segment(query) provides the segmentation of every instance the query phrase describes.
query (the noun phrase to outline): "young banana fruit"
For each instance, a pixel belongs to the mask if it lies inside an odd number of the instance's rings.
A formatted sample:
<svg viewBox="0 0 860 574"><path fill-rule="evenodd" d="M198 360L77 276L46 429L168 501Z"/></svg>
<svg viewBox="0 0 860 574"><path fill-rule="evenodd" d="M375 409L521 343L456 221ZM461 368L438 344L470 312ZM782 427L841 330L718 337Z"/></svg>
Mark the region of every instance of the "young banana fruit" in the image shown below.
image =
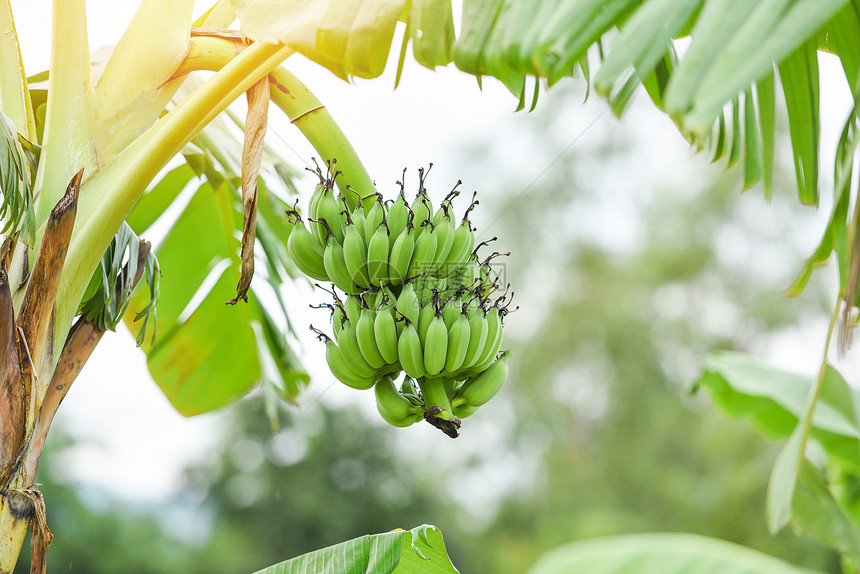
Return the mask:
<svg viewBox="0 0 860 574"><path fill-rule="evenodd" d="M502 339L503 320L511 305L507 290L500 295L500 273L491 262L502 253L496 252L482 260L477 252L495 238L478 244L468 215L478 205L475 194L457 226L452 202L460 193L455 186L435 211L424 184L428 171L419 170L419 191L410 205L406 200L404 183L395 199L384 202L380 193L362 196L347 186L344 192L352 201L334 191L334 176L324 177L317 167L320 183L311 197L309 231L296 209L288 211L295 226L287 241L287 251L299 270L317 280L331 281L333 301L317 307L330 309L333 339L321 334L326 342L326 360L335 378L354 389L374 388L379 416L394 426L408 426L422 419L454 438L458 435L462 418L468 417L495 395L507 379L509 350L499 355ZM399 390L395 382L401 371L407 373Z"/></svg>

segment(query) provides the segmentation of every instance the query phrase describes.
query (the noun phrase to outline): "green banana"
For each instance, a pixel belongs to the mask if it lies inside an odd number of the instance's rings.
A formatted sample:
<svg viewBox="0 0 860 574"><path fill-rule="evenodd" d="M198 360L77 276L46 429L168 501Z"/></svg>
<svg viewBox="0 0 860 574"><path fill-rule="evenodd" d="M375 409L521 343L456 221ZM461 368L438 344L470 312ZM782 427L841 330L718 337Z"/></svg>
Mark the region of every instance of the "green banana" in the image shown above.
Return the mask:
<svg viewBox="0 0 860 574"><path fill-rule="evenodd" d="M370 365L364 357L359 346L357 338L356 329L350 321L346 321L343 326L337 340L339 348L344 359L353 371L364 377L372 377L376 374L378 369Z"/></svg>
<svg viewBox="0 0 860 574"><path fill-rule="evenodd" d="M421 308L413 286L411 282L407 282L402 285L401 291L395 303L395 308L400 314L409 319L409 322L415 325L419 325L419 319Z"/></svg>
<svg viewBox="0 0 860 574"><path fill-rule="evenodd" d="M368 364L375 369L379 369L386 365L388 361L383 358L378 349L375 336L374 327L375 322L372 311L366 307L362 311L358 322L355 327L356 338L361 354Z"/></svg>
<svg viewBox="0 0 860 574"><path fill-rule="evenodd" d="M430 325L435 317L434 303L430 303L421 307L419 315L418 327L417 329L422 347L423 349L425 345L427 332Z"/></svg>
<svg viewBox="0 0 860 574"><path fill-rule="evenodd" d="M429 273L432 268L436 251L437 237L435 233L431 232L418 234L418 230L416 228L416 236L412 258L407 273L409 277L424 273ZM433 225L428 220L424 220L420 226Z"/></svg>
<svg viewBox="0 0 860 574"><path fill-rule="evenodd" d="M461 314L461 300L457 297L450 297L446 302L442 310L442 316L445 322L446 328L450 329Z"/></svg>
<svg viewBox="0 0 860 574"><path fill-rule="evenodd" d="M408 427L422 420L422 414L417 414L415 415L409 415L403 419L386 419L383 415L382 417L386 422L392 426L399 428L403 428Z"/></svg>
<svg viewBox="0 0 860 574"><path fill-rule="evenodd" d="M323 257L323 264L330 280L339 288L347 294L357 293L363 290L354 283L346 265L343 248L331 232L330 230L326 238L326 242ZM329 227L328 222L324 219L318 220Z"/></svg>
<svg viewBox="0 0 860 574"><path fill-rule="evenodd" d="M372 286L368 275L367 252L364 240L362 234L354 223L348 211L346 214L347 220L344 233L343 250L346 267L354 284L366 290Z"/></svg>
<svg viewBox="0 0 860 574"><path fill-rule="evenodd" d="M405 229L410 218L410 211L404 193L403 187L401 185L401 192L388 209L388 214L387 219L390 233L389 238L390 243L389 246L393 252L395 242Z"/></svg>
<svg viewBox="0 0 860 574"><path fill-rule="evenodd" d="M508 364L508 360L510 356L510 351L505 351L497 360L482 373L477 376L466 380L457 392L458 396L463 398L468 405L475 407L479 407L487 402L498 393L507 378L509 370Z"/></svg>
<svg viewBox="0 0 860 574"><path fill-rule="evenodd" d="M287 241L287 250L292 260L302 273L314 279L325 281L329 280L323 261L324 249L322 245L308 230L302 222L298 212L290 211L295 217L294 227Z"/></svg>
<svg viewBox="0 0 860 574"><path fill-rule="evenodd" d="M444 368L447 372L452 373L456 372L462 365L469 346L470 330L469 318L465 312L459 315L459 316L450 327L448 333L448 343L445 364Z"/></svg>
<svg viewBox="0 0 860 574"><path fill-rule="evenodd" d="M455 229L451 218L447 212L448 206L443 202L438 211L444 211L444 215L434 222L434 225L431 231L436 234L436 249L433 258L433 262L429 271L435 273L439 271L441 275L447 275L451 271L442 267L447 263L447 257L453 245L455 237Z"/></svg>
<svg viewBox="0 0 860 574"><path fill-rule="evenodd" d="M426 176L432 168L432 162L425 175L424 168L419 168L419 189L416 196L411 205L411 209L414 214L414 222L416 222L416 241L423 231L421 225L425 220L429 220L433 214L432 204L428 196L424 187L424 181Z"/></svg>
<svg viewBox="0 0 860 574"><path fill-rule="evenodd" d="M425 372L422 348L418 335L412 322L406 317L404 328L398 339L398 355L399 361L408 376L417 379L424 376Z"/></svg>
<svg viewBox="0 0 860 574"><path fill-rule="evenodd" d="M375 305L377 313L385 311L396 321L397 315L395 305L397 297L394 294L390 286L384 285L378 292L376 298L376 305Z"/></svg>
<svg viewBox="0 0 860 574"><path fill-rule="evenodd" d="M468 211L455 231L453 235L453 241L445 263L442 269L444 274L448 276L455 274L467 262L472 251L474 249L475 237L471 224L467 217ZM469 209L478 203L474 202Z"/></svg>
<svg viewBox="0 0 860 574"><path fill-rule="evenodd" d="M347 318L352 324L354 327L360 318L361 311L363 306L359 295L348 295L345 302L344 307Z"/></svg>
<svg viewBox="0 0 860 574"><path fill-rule="evenodd" d="M385 309L380 309L377 313L374 323L374 331L375 339L379 352L386 363L395 363L398 359L398 345L397 347L398 336L396 324L393 316Z"/></svg>
<svg viewBox="0 0 860 574"><path fill-rule="evenodd" d="M488 326L487 335L484 348L478 358L468 372L468 376L474 376L480 373L492 364L500 347L502 339L502 333L501 318L498 307L494 306L487 312L486 317Z"/></svg>
<svg viewBox="0 0 860 574"><path fill-rule="evenodd" d="M421 233L422 229L419 229L424 221L429 221L432 214L430 201L426 194L420 192L413 201L410 207L410 209L414 216L414 222L416 222L416 233Z"/></svg>
<svg viewBox="0 0 860 574"><path fill-rule="evenodd" d="M457 417L461 419L466 418L470 416L476 412L478 408L465 403L458 406L453 406L453 414Z"/></svg>
<svg viewBox="0 0 860 574"><path fill-rule="evenodd" d="M488 331L488 324L483 311L480 307L475 307L469 309L469 328L470 332L469 339L469 344L467 350L460 368L464 369L468 369L474 365L479 354L483 350L487 339Z"/></svg>
<svg viewBox="0 0 860 574"><path fill-rule="evenodd" d="M336 339L338 337L345 321L347 320L346 316L346 312L340 300L337 299L333 305L332 322L332 327Z"/></svg>
<svg viewBox="0 0 860 574"><path fill-rule="evenodd" d="M346 385L359 390L369 389L374 385L375 377L371 375L367 377L360 375L350 368L350 363L343 356L341 351L332 339L326 340L326 360L333 375L339 380Z"/></svg>
<svg viewBox="0 0 860 574"><path fill-rule="evenodd" d="M319 200L316 208L317 216L312 216L316 223L314 232L321 244L325 244L328 232L331 232L336 238L339 243L342 243L344 238L343 227L341 216L340 202L336 196L333 187L327 184L327 188L322 196ZM321 224L318 220L325 220L328 225Z"/></svg>
<svg viewBox="0 0 860 574"><path fill-rule="evenodd" d="M370 299L368 305L374 310L375 314L379 312L387 303L386 296L387 298L387 293L384 287L384 283L380 283L380 289L373 288L369 293L364 294L365 299Z"/></svg>
<svg viewBox="0 0 860 574"><path fill-rule="evenodd" d="M480 278L480 269L475 256L469 255L466 261L446 276L449 282L461 285L469 286L470 294L473 290Z"/></svg>
<svg viewBox="0 0 860 574"><path fill-rule="evenodd" d="M371 281L374 285L378 284L382 281L389 281L388 261L389 257L389 243L388 236L389 232L386 221L383 219L373 233L368 242L367 258L368 266L368 274Z"/></svg>
<svg viewBox="0 0 860 574"><path fill-rule="evenodd" d="M418 297L419 305L422 306L429 305L433 298L433 293L439 280L426 274L422 274L414 277L414 286L417 299Z"/></svg>
<svg viewBox="0 0 860 574"><path fill-rule="evenodd" d="M421 419L421 409L415 406L404 396L399 392L390 376L381 376L374 386L374 391L377 404L377 408L381 416L388 422L395 421L399 423L405 422L408 420L414 422ZM400 424L390 423L396 426L401 426ZM418 414L418 418L414 417Z"/></svg>
<svg viewBox="0 0 860 574"><path fill-rule="evenodd" d="M438 225L442 218L450 218L453 211L452 201L460 194L458 187L462 184L462 180L458 180L454 187L446 196L440 204L440 208L433 214L432 218L434 225Z"/></svg>
<svg viewBox="0 0 860 574"><path fill-rule="evenodd" d="M361 234L365 248L371 236L366 235L366 219L367 215L362 202L363 200L361 196L356 191L351 188L348 188L351 192L356 194L357 198L357 204L354 208L350 208L346 198L342 198L345 211L349 213L352 220L357 229Z"/></svg>
<svg viewBox="0 0 860 574"><path fill-rule="evenodd" d="M403 230L394 242L389 255L389 282L393 285L400 285L407 276L410 264L412 260L415 241L415 234L410 213L410 216ZM389 231L393 234L393 230L389 227Z"/></svg>
<svg viewBox="0 0 860 574"><path fill-rule="evenodd" d="M420 414L409 415L403 419L394 419L388 418L380 412L381 417L389 424L395 427L404 428L422 420L423 416Z"/></svg>
<svg viewBox="0 0 860 574"><path fill-rule="evenodd" d="M375 193L375 201L370 209L366 214L366 220L364 226L364 237L369 244L370 239L376 231L378 226L382 223L385 209L382 200L382 195L379 193Z"/></svg>
<svg viewBox="0 0 860 574"><path fill-rule="evenodd" d="M319 209L319 204L327 189L325 184L325 180L320 170L319 176L321 181L315 187L315 189L309 201L309 206L308 213L311 218L316 219L320 218ZM317 239L321 243L323 242L324 238L323 232L325 231L324 227L318 224L311 224L312 232ZM319 234L317 231L319 228Z"/></svg>
<svg viewBox="0 0 860 574"><path fill-rule="evenodd" d="M445 367L448 344L448 331L441 313L436 313L427 330L423 347L424 353L424 365L427 376L435 376Z"/></svg>

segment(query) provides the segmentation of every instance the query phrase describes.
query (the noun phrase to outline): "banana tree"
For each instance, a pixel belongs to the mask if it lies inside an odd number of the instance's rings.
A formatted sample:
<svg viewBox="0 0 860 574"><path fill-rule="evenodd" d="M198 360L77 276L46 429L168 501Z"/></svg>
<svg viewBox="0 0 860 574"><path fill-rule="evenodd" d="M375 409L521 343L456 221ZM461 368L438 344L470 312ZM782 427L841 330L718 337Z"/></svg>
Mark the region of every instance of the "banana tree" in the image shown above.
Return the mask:
<svg viewBox="0 0 860 574"><path fill-rule="evenodd" d="M285 113L325 160L337 159L338 186L351 205L375 193L372 180L323 104L280 64L297 51L342 78L375 78L383 72L398 22L405 22L397 77L409 50L427 68L452 63L469 74L500 79L519 99L519 107L536 106L540 90L568 76L583 75L620 115L640 86L657 107L667 112L694 147L742 167L744 188L761 181L768 197L772 186L777 86L781 86L790 130L800 201L818 204L818 55L821 50L837 55L855 95L860 64L860 6L853 0L771 0L755 3L738 0L467 0L457 36L449 0L288 1L222 0L193 22L191 0L145 0L102 69L94 71L87 38L85 0L54 1L51 66L45 75L26 77L8 0L0 8L0 111L4 113L2 191L3 241L0 256L0 572L11 571L30 524L35 570L44 569L44 551L50 541L43 500L34 485L41 449L56 409L103 333L123 318L136 328L154 378L180 413L191 415L215 409L241 397L260 380L293 401L306 380L284 337L286 301L276 310L262 304L253 290L263 282L276 288L296 271L283 246L291 229L282 216L291 176L262 146L270 100ZM837 254L841 283L830 333L841 315L845 334L852 328L860 271L850 184L857 145L855 108L845 124L836 161L833 213L822 240L792 290L801 291L814 266ZM823 366L782 459L773 506L775 530L785 524L814 419L812 415L828 370ZM246 120L230 119L244 130L244 149L237 161L207 129L243 93L249 109ZM147 243L138 237L172 205L185 204L158 252L162 275ZM188 74L202 69L216 73L189 90ZM144 333L147 322L159 334L155 345ZM192 181L197 188L189 201L180 191ZM255 261L267 269L252 285ZM185 164L164 171L180 155Z"/></svg>
<svg viewBox="0 0 860 574"><path fill-rule="evenodd" d="M53 53L45 90L39 87L40 78L25 76L8 1L0 9L5 35L0 46L3 125L3 239L0 263L2 402L0 445L0 571L12 571L28 527L32 524L33 569L44 570L44 551L50 540L42 497L33 485L41 452L54 414L77 374L105 331L115 327L129 308L132 321L143 322L139 336L162 386L179 411L189 415L217 408L241 396L261 378L277 379L283 395L293 400L306 378L285 344L284 328L250 291L256 234L268 265L267 282L276 286L290 268L279 246L290 232L282 221L284 203L257 178L266 149L262 144L269 99L283 107L327 157L337 156L344 171L343 184L366 190L373 186L350 146L323 107L291 74L277 66L294 51L285 45L256 43L223 29L235 19L235 10L226 3L216 5L195 23L191 18L193 2L145 2L103 68L95 71L87 43L85 2L58 2L54 8ZM182 253L177 272L165 281L164 313L155 319L160 270L148 246L125 221L136 202L141 206L128 223L144 229L176 199L177 192L198 173L202 184L161 249L166 264ZM245 145L238 167L203 130L241 94L248 93L249 111L244 123ZM208 274L216 266L222 274L214 278L235 285L234 295L217 303L244 301L239 306L213 309L211 296L176 321ZM188 73L198 70L216 70L210 81L179 94ZM181 153L186 165L169 172L140 200L149 185L173 158ZM164 344L157 349L144 339L147 322L162 327ZM292 174L270 156L268 163L287 185ZM181 243L190 231L197 231L196 251ZM214 386L200 384L220 368L221 379ZM142 303L129 295L143 277ZM170 362L170 354L178 350L193 361ZM233 244L234 227L243 234L237 250ZM211 333L223 335L213 354ZM235 273L217 264L237 261ZM221 329L208 329L205 321L214 319ZM189 354L189 345L196 345L201 351Z"/></svg>

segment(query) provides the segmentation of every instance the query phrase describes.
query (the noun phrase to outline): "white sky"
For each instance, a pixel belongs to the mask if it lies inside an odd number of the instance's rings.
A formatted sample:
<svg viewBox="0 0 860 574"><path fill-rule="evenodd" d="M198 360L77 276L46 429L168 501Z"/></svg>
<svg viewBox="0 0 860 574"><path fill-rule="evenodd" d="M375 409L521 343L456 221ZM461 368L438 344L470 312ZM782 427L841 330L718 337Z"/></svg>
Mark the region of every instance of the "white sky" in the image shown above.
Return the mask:
<svg viewBox="0 0 860 574"><path fill-rule="evenodd" d="M381 79L346 84L310 63L290 60L287 64L323 101L347 135L384 193L391 193L404 165L413 169L434 161L433 181L440 192L462 178L467 189L480 189L482 174L472 171L454 156L461 148L454 142L477 141L481 134L493 134L489 151L500 162L521 163L525 182L536 178L547 166L538 164L515 135L531 117L526 113L513 113L517 101L497 83L485 80L482 93L473 78L450 68L433 72L410 64L396 93L390 71ZM223 412L187 419L177 415L147 374L144 358L126 332L106 336L62 406L57 422L89 440L68 459L68 477L88 481L119 495L140 500L164 501L178 485L178 472L187 461L201 457L217 438ZM633 137L644 144L642 169L655 179L660 172L683 177L684 162L696 160L667 118L639 105L626 119ZM45 70L49 60L49 0L11 0L28 74ZM89 1L91 49L115 43L136 8L137 2L122 0ZM307 337L305 364L320 377L303 401L313 409L314 397L322 393L328 402L357 401L370 413L375 409L372 396L336 385L330 388L320 347ZM826 326L781 339L779 351L769 350L784 366L813 371ZM573 138L583 133L581 145L586 145L604 124L615 121L604 101L592 96L584 106L571 102L573 111L564 127ZM822 141L835 143L851 97L836 78L822 92L824 116ZM296 160L276 136L282 136L305 162L315 154L285 119L274 116L268 142L281 147L290 161ZM305 305L321 298L305 292L290 311L298 327L319 319L319 312L308 311ZM426 425L416 425L405 431L422 440L437 439L438 432ZM525 332L531 327L521 313L513 315L508 329L514 333L520 320ZM824 151L822 173L830 170L832 151ZM472 447L466 434L457 441L468 452ZM811 232L813 242L819 228Z"/></svg>

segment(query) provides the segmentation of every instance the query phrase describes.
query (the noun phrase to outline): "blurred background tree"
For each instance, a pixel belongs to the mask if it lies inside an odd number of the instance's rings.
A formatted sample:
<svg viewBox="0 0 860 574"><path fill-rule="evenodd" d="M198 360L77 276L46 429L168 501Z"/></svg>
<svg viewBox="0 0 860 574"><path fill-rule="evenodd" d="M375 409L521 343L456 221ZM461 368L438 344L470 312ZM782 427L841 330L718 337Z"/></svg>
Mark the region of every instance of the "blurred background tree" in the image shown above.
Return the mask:
<svg viewBox="0 0 860 574"><path fill-rule="evenodd" d="M366 533L433 522L443 530L453 562L464 572L521 573L544 551L572 539L639 531L686 531L732 540L810 567L838 572L836 558L824 547L786 531L769 537L764 522L764 492L777 446L765 443L743 422L725 420L685 388L697 377L699 359L713 348L735 348L773 355L783 333L821 320L827 302L827 278L817 277L800 300L780 297L814 240L813 215L796 204L791 169L768 206L756 189L739 196L739 176L686 151L684 164L667 171L649 163L663 151L636 105L623 126L607 120L576 145L579 91L558 85L529 119L527 132L466 136L443 162L461 162L468 188L478 188L482 206L476 224L483 239L499 235L498 249L514 251L503 267L523 309L509 317L508 344L516 353L511 378L500 396L463 424L463 436L453 443L437 432L381 426L367 393L355 393L357 406L333 406L321 401L281 414L282 430L273 434L257 396L230 408L231 429L207 462L187 469L185 483L174 501L157 508L139 507L95 495L84 486L63 480L61 453L72 445L55 431L41 470L51 526L65 534L50 548L50 572L252 572L274 562ZM502 159L501 141L513 142L542 173Z"/></svg>

